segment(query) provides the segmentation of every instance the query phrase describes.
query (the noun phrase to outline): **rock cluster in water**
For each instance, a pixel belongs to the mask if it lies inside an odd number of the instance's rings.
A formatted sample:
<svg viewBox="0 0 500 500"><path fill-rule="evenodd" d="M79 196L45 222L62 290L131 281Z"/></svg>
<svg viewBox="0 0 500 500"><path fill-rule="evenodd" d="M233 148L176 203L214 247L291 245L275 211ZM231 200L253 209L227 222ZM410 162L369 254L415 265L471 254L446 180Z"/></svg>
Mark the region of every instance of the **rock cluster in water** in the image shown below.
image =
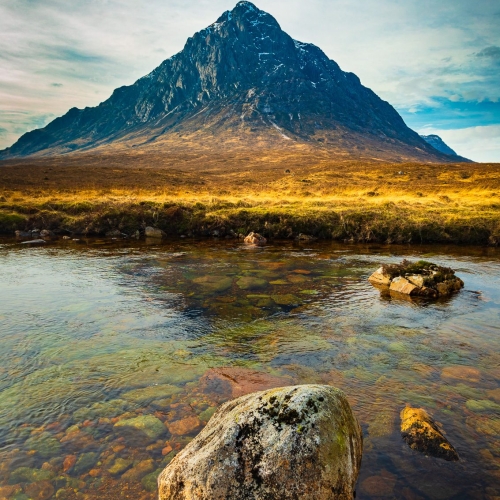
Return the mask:
<svg viewBox="0 0 500 500"><path fill-rule="evenodd" d="M372 284L387 287L389 287L390 291L412 296L434 298L447 296L463 288L464 284L462 280L456 276L452 269L444 267L425 261L419 261L415 263L405 260L399 264L383 265L368 278Z"/></svg>
<svg viewBox="0 0 500 500"><path fill-rule="evenodd" d="M263 246L267 243L267 239L258 233L252 232L250 232L244 239L244 243L249 245L258 246Z"/></svg>
<svg viewBox="0 0 500 500"><path fill-rule="evenodd" d="M298 499L309 500L333 499L352 499L362 457L362 436L360 427L343 393L331 386L315 385L304 385L273 389L244 396L226 403L219 408L202 432L179 454L161 474L158 480L160 500L205 499Z"/></svg>
<svg viewBox="0 0 500 500"><path fill-rule="evenodd" d="M444 436L434 421L424 409L418 408L406 407L401 412L401 430L402 436L406 443L413 449L438 458L442 458L448 461L459 461L458 454L454 448Z"/></svg>

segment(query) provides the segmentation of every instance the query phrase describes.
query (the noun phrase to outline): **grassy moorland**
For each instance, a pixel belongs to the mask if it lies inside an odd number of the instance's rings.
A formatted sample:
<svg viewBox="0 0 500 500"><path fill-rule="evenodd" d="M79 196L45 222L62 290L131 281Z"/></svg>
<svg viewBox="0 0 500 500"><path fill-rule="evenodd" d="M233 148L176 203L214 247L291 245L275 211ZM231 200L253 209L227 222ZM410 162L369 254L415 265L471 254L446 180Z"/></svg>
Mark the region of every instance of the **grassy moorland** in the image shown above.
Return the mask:
<svg viewBox="0 0 500 500"><path fill-rule="evenodd" d="M290 238L302 233L319 237L345 240L405 243L436 242L496 245L500 243L500 164L480 164L390 163L382 161L333 158L324 152L313 153L284 152L260 153L246 152L209 154L145 154L81 155L0 163L0 233L12 235L16 229L23 230L37 228L76 234L101 235L116 228L129 235L150 225L163 229L169 235L209 235L217 231L220 236L254 230L272 238Z"/></svg>

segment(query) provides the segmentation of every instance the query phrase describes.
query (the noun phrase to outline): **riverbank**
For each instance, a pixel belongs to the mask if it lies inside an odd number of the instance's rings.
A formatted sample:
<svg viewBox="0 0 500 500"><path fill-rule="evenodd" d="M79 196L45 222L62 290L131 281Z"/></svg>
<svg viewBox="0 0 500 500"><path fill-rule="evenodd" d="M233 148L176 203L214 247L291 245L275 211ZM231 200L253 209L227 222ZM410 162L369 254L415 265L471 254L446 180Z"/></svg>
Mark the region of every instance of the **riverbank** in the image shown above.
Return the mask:
<svg viewBox="0 0 500 500"><path fill-rule="evenodd" d="M88 157L31 160L27 162L3 162L0 168L0 233L11 235L17 230L46 229L62 235L103 235L118 230L126 235L143 234L146 225L160 228L169 236L208 236L231 237L256 231L271 239L296 238L302 234L324 239L392 243L446 243L496 245L500 244L500 164L389 164L373 161L333 161L326 156L304 157L295 154L291 156L249 158L236 156L211 158L189 157L170 158Z"/></svg>

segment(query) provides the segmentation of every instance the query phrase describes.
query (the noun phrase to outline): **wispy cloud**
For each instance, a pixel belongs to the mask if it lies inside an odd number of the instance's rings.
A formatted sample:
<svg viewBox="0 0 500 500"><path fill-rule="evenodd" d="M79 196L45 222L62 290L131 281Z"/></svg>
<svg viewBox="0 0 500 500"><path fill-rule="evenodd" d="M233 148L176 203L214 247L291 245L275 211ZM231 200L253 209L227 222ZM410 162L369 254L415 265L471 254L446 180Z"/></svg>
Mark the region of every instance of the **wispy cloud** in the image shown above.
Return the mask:
<svg viewBox="0 0 500 500"><path fill-rule="evenodd" d="M500 121L500 111L493 105L500 101L498 77L500 70L500 8L492 0L404 0L361 0L354 2L346 0L255 0L256 4L276 17L285 31L295 38L318 45L345 70L355 72L364 83L397 108L411 127L433 126L439 129L459 128L463 130ZM180 50L189 36L213 22L223 11L233 8L237 0L151 0L146 4L132 0L18 0L0 3L0 126L9 132L0 135L0 148L10 145L21 134L65 112L72 107L94 106L108 97L116 87L131 83L148 73L162 61Z"/></svg>
<svg viewBox="0 0 500 500"><path fill-rule="evenodd" d="M500 60L500 47L496 46L491 46L485 48L478 53L477 54L478 57L486 57Z"/></svg>

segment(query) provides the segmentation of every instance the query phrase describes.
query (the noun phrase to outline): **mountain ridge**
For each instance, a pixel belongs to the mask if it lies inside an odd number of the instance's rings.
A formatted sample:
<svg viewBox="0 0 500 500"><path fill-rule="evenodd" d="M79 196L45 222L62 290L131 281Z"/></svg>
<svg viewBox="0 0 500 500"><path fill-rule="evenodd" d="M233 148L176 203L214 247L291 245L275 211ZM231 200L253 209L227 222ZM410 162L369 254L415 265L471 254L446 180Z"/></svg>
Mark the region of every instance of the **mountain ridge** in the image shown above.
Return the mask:
<svg viewBox="0 0 500 500"><path fill-rule="evenodd" d="M422 138L429 144L442 153L446 154L452 157L454 157L459 161L470 162L472 161L459 155L450 147L445 143L441 137L435 134L425 135L420 134L421 139Z"/></svg>
<svg viewBox="0 0 500 500"><path fill-rule="evenodd" d="M44 127L24 134L14 145L0 152L0 159L30 156L40 156L119 149L147 151L185 147L215 147L228 148L257 147L266 148L317 147L330 149L334 154L355 156L372 155L399 160L452 161L450 157L435 149L407 126L394 108L361 83L356 75L344 71L319 48L293 39L282 30L276 19L250 2L237 2L233 10L224 12L217 21L188 39L183 49L131 85L117 88L107 100L92 108L73 108Z"/></svg>

